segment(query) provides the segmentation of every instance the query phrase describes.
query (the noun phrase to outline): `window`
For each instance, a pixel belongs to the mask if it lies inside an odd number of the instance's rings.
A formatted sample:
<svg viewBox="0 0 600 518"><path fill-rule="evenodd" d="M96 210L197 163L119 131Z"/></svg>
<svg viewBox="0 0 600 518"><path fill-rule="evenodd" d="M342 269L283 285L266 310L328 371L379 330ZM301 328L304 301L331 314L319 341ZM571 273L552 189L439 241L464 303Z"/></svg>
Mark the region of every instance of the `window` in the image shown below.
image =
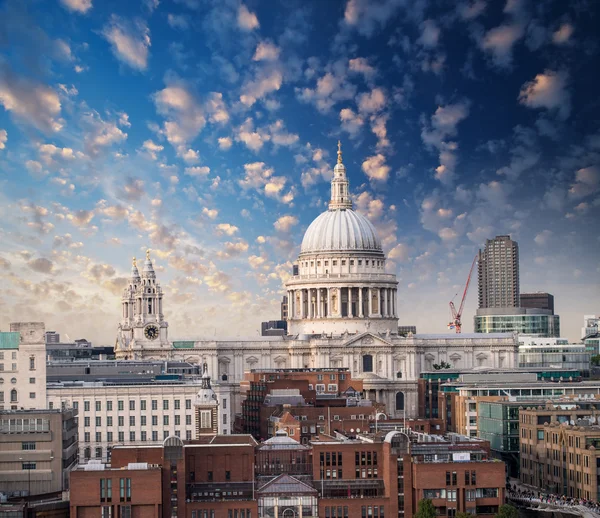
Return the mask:
<svg viewBox="0 0 600 518"><path fill-rule="evenodd" d="M152 441L158 441L158 432L156 431L152 431Z"/></svg>
<svg viewBox="0 0 600 518"><path fill-rule="evenodd" d="M112 479L100 479L100 496L101 502L112 502Z"/></svg>
<svg viewBox="0 0 600 518"><path fill-rule="evenodd" d="M30 356L29 361L29 370L35 370L35 356Z"/></svg>
<svg viewBox="0 0 600 518"><path fill-rule="evenodd" d="M129 403L129 409L130 411L134 411L135 409L135 400L130 400Z"/></svg>
<svg viewBox="0 0 600 518"><path fill-rule="evenodd" d="M123 411L124 409L124 401L122 400L118 400L118 411Z"/></svg>
<svg viewBox="0 0 600 518"><path fill-rule="evenodd" d="M147 417L144 415L143 414L140 418L140 425L142 426L146 426Z"/></svg>
<svg viewBox="0 0 600 518"><path fill-rule="evenodd" d="M101 447L97 447L95 450L95 458L98 459L102 459L102 449Z"/></svg>
<svg viewBox="0 0 600 518"><path fill-rule="evenodd" d="M95 426L97 427L101 427L101 417L96 417L95 420Z"/></svg>
<svg viewBox="0 0 600 518"><path fill-rule="evenodd" d="M180 415L175 415L174 420L175 420L174 424L176 425L180 425Z"/></svg>
<svg viewBox="0 0 600 518"><path fill-rule="evenodd" d="M135 416L130 416L129 419L129 426L135 426Z"/></svg>
<svg viewBox="0 0 600 518"><path fill-rule="evenodd" d="M119 431L118 434L118 442L119 442L123 443L125 440L124 432L123 431Z"/></svg>
<svg viewBox="0 0 600 518"><path fill-rule="evenodd" d="M31 384L35 384L36 380L36 378L32 377L30 378L29 379L29 383Z"/></svg>
<svg viewBox="0 0 600 518"><path fill-rule="evenodd" d="M131 479L129 478L121 478L120 481L120 500L121 502L126 501L131 501Z"/></svg>
<svg viewBox="0 0 600 518"><path fill-rule="evenodd" d="M163 425L169 425L169 417L168 415L164 415L163 418Z"/></svg>
<svg viewBox="0 0 600 518"><path fill-rule="evenodd" d="M30 392L29 395L30 399L35 399L36 397L36 393L34 392Z"/></svg>
<svg viewBox="0 0 600 518"><path fill-rule="evenodd" d="M363 358L363 372L372 372L373 370L373 359L372 355L364 355Z"/></svg>
<svg viewBox="0 0 600 518"><path fill-rule="evenodd" d="M223 425L227 425L227 415L225 414L223 414L222 418ZM291 431L293 432L293 428Z"/></svg>
<svg viewBox="0 0 600 518"><path fill-rule="evenodd" d="M226 471L225 474L225 479L227 480L231 480L231 471Z"/></svg>
<svg viewBox="0 0 600 518"><path fill-rule="evenodd" d="M90 412L90 401L84 401L84 411L88 412L89 410Z"/></svg>
<svg viewBox="0 0 600 518"><path fill-rule="evenodd" d="M122 427L123 425L124 427L124 416L118 416L118 426Z"/></svg>
<svg viewBox="0 0 600 518"><path fill-rule="evenodd" d="M337 392L337 384L329 384L328 387L328 392Z"/></svg>
<svg viewBox="0 0 600 518"><path fill-rule="evenodd" d="M151 405L152 410L157 410L158 406L158 404L157 400L152 400Z"/></svg>
<svg viewBox="0 0 600 518"><path fill-rule="evenodd" d="M28 441L26 442L22 442L22 450L36 450L36 442Z"/></svg>
<svg viewBox="0 0 600 518"><path fill-rule="evenodd" d="M227 399L225 398L223 398L222 403L222 407L224 410L227 409Z"/></svg>
<svg viewBox="0 0 600 518"><path fill-rule="evenodd" d="M142 431L141 434L141 441L145 442L146 440L147 442L147 433L146 431Z"/></svg>
<svg viewBox="0 0 600 518"><path fill-rule="evenodd" d="M89 427L90 425L90 418L91 417L87 416L85 417L84 418L84 427Z"/></svg>
<svg viewBox="0 0 600 518"><path fill-rule="evenodd" d="M112 506L102 506L101 514L101 518L112 518Z"/></svg>
<svg viewBox="0 0 600 518"><path fill-rule="evenodd" d="M167 400L163 400L163 410L168 410L169 408L169 401Z"/></svg>
<svg viewBox="0 0 600 518"><path fill-rule="evenodd" d="M101 437L101 432L96 432L95 435L95 441L98 442L102 442Z"/></svg>
<svg viewBox="0 0 600 518"><path fill-rule="evenodd" d="M146 400L141 400L140 403L140 410L145 411L146 409Z"/></svg>
<svg viewBox="0 0 600 518"><path fill-rule="evenodd" d="M84 442L88 443L91 442L91 436L90 432L84 432Z"/></svg>
<svg viewBox="0 0 600 518"><path fill-rule="evenodd" d="M186 415L185 418L186 423L184 424L189 425L191 425L192 424L191 419L192 416L190 415Z"/></svg>
<svg viewBox="0 0 600 518"><path fill-rule="evenodd" d="M129 439L131 442L135 442L136 438L135 440L135 431L130 431Z"/></svg>
<svg viewBox="0 0 600 518"><path fill-rule="evenodd" d="M18 401L17 391L16 389L12 389L10 393L10 397L11 403L14 403Z"/></svg>
<svg viewBox="0 0 600 518"><path fill-rule="evenodd" d="M201 423L200 427L205 429L208 428L212 428L212 426L211 411L201 411L200 413Z"/></svg>
<svg viewBox="0 0 600 518"><path fill-rule="evenodd" d="M152 426L157 426L158 424L158 417L154 415L151 417L152 421Z"/></svg>
<svg viewBox="0 0 600 518"><path fill-rule="evenodd" d="M110 400L106 402L106 410L108 411L112 411L113 408L112 401L111 402Z"/></svg>
<svg viewBox="0 0 600 518"><path fill-rule="evenodd" d="M113 432L107 432L107 442L112 443L113 439Z"/></svg>
<svg viewBox="0 0 600 518"><path fill-rule="evenodd" d="M36 463L34 462L23 462L22 465L22 469L25 470L36 470Z"/></svg>
<svg viewBox="0 0 600 518"><path fill-rule="evenodd" d="M179 410L180 408L180 400L178 399L176 400L174 400L174 408L175 410Z"/></svg>
<svg viewBox="0 0 600 518"><path fill-rule="evenodd" d="M190 410L192 406L192 402L191 399L186 399L185 406L185 408L189 410L189 408Z"/></svg>
<svg viewBox="0 0 600 518"><path fill-rule="evenodd" d="M107 416L107 427L112 427L113 424L113 420L112 416Z"/></svg>
<svg viewBox="0 0 600 518"><path fill-rule="evenodd" d="M131 506L129 505L120 506L120 517L123 518L131 518L132 514L131 513Z"/></svg>

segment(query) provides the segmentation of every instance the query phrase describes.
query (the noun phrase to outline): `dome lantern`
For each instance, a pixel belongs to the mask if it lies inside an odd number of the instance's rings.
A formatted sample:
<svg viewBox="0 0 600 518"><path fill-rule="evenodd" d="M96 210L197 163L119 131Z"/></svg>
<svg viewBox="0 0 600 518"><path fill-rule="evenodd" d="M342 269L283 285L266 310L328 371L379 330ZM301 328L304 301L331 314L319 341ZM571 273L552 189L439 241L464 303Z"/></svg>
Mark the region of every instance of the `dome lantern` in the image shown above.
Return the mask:
<svg viewBox="0 0 600 518"><path fill-rule="evenodd" d="M342 160L341 142L338 140L337 162L334 168L334 175L331 182L331 199L329 205L329 210L346 209L352 209L352 202L350 198L349 187L349 182L346 174L346 170Z"/></svg>

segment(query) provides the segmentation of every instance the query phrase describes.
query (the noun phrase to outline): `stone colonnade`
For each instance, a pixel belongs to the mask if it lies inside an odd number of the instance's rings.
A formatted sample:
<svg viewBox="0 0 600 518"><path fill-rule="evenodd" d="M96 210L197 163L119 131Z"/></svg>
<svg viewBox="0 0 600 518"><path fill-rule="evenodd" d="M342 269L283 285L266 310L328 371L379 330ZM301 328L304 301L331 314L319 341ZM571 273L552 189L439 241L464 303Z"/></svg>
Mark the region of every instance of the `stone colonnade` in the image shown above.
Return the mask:
<svg viewBox="0 0 600 518"><path fill-rule="evenodd" d="M369 318L373 317L386 318L398 318L396 297L397 293L397 288L381 287L349 286L345 287L323 287L292 289L287 291L288 301L288 314L290 319L355 318Z"/></svg>

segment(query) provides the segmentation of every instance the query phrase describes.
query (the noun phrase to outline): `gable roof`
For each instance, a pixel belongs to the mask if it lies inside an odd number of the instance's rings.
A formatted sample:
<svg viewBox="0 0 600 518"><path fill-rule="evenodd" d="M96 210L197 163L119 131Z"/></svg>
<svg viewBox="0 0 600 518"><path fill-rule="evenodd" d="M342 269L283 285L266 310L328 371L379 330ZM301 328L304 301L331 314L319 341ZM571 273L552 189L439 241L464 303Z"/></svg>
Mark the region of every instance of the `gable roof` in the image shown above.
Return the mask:
<svg viewBox="0 0 600 518"><path fill-rule="evenodd" d="M317 490L311 486L297 479L286 474L282 474L267 483L257 491L262 495L280 495L284 494L289 495L316 494Z"/></svg>
<svg viewBox="0 0 600 518"><path fill-rule="evenodd" d="M372 345L374 344L391 346L393 345L390 341L376 334L367 331L356 335L352 335L348 341L343 344L343 346L358 345Z"/></svg>

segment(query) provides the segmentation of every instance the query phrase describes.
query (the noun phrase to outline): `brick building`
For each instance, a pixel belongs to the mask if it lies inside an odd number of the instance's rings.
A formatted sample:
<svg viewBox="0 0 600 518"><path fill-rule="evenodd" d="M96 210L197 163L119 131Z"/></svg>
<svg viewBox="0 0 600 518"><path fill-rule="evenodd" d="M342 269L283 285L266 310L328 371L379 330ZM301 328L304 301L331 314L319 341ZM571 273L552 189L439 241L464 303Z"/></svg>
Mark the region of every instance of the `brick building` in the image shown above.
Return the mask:
<svg viewBox="0 0 600 518"><path fill-rule="evenodd" d="M600 496L598 489L598 480L600 460L600 401L557 401L544 406L521 408L519 414L520 428L521 482L571 497L599 500Z"/></svg>
<svg viewBox="0 0 600 518"><path fill-rule="evenodd" d="M489 442L459 436L432 436L410 431L403 433L397 431L375 434L323 434L306 446L279 431L276 436L260 444L249 435L202 437L198 441L183 442L177 437L169 437L163 446L120 446L113 449L112 466L92 463L72 473L71 516L108 516L113 517L141 516L201 518L276 518L288 516L343 518L414 516L420 499L431 498L440 516L453 516L461 510L482 516L495 514L504 500L504 463L489 459ZM110 486L111 501L107 501Z"/></svg>

